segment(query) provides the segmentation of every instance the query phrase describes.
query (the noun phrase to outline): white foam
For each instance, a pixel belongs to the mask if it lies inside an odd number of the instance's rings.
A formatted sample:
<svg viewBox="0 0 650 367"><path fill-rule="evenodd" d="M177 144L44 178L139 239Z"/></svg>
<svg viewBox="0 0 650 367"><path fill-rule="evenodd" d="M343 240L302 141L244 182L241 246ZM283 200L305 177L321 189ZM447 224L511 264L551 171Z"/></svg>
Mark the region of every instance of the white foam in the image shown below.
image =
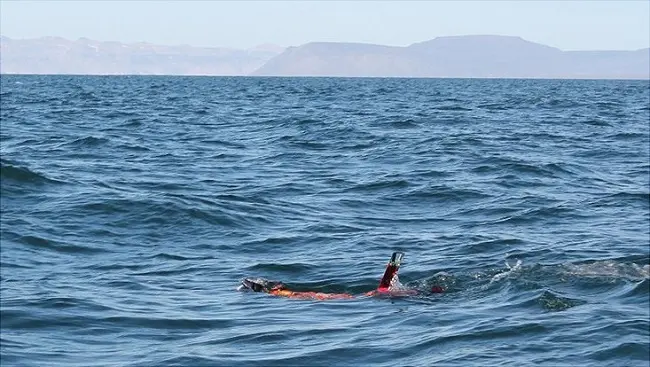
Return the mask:
<svg viewBox="0 0 650 367"><path fill-rule="evenodd" d="M576 276L585 277L608 277L612 278L641 279L650 278L650 265L647 264L642 267L634 263L630 264L622 263L611 260L607 260L605 261L599 261L587 264L565 264L564 269L565 273Z"/></svg>
<svg viewBox="0 0 650 367"><path fill-rule="evenodd" d="M508 270L505 271L497 274L493 276L490 282L490 284L494 282L499 281L507 277L511 274L521 269L522 265L522 261L518 259L514 266L511 266L509 262L506 259L505 263Z"/></svg>

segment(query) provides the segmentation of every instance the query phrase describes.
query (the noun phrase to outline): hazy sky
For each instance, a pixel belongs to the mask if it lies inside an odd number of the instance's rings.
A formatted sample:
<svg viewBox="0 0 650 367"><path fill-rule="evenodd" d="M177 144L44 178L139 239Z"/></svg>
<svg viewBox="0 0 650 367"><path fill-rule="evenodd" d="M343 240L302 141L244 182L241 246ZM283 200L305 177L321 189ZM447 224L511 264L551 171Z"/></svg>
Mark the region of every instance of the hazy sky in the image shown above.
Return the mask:
<svg viewBox="0 0 650 367"><path fill-rule="evenodd" d="M312 41L334 41L363 42L402 46L440 36L478 34L511 35L567 50L605 50L636 49L650 47L650 0L626 1L470 1L384 1L380 2L366 1L179 1L52 1L0 0L0 33L11 38L31 38L45 36L58 36L71 39L85 37L101 41L146 42L171 45L182 44L246 48L265 43L271 43L283 46L295 46Z"/></svg>

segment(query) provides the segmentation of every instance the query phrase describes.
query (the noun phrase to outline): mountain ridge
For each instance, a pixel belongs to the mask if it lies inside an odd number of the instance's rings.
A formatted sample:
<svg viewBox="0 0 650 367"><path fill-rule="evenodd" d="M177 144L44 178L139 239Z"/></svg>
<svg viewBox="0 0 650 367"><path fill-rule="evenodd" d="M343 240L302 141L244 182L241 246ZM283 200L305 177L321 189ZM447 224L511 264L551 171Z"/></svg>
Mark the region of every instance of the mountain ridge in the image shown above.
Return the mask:
<svg viewBox="0 0 650 367"><path fill-rule="evenodd" d="M284 48L274 45L261 45L248 49L238 49L222 47L198 47L187 45L160 45L147 42L124 43L115 41L98 41L83 37L73 40L52 36L28 39L13 39L2 35L0 39L0 73L9 74L85 74L108 75L140 74L155 75L245 75L258 68L272 57L282 52Z"/></svg>
<svg viewBox="0 0 650 367"><path fill-rule="evenodd" d="M161 45L145 42L125 43L113 41L97 41L83 37L75 40L52 36L28 39L14 39L0 35L0 74L17 74L180 75L323 76L344 77L449 77L472 78L583 78L606 79L650 79L650 47L634 50L612 50L566 51L550 46L526 40L518 36L486 35L467 35L438 37L404 46L395 46L355 42L326 42L316 41L286 48L271 44L263 44L247 49L237 49L222 47L198 47L187 45Z"/></svg>
<svg viewBox="0 0 650 367"><path fill-rule="evenodd" d="M557 48L529 41L517 36L471 35L439 37L405 46L388 46L372 44L312 42L286 50L268 61L251 74L261 76L358 76L379 77L383 76L406 77L522 78L563 78L650 79L650 48L626 51L603 50L587 51L564 51Z"/></svg>

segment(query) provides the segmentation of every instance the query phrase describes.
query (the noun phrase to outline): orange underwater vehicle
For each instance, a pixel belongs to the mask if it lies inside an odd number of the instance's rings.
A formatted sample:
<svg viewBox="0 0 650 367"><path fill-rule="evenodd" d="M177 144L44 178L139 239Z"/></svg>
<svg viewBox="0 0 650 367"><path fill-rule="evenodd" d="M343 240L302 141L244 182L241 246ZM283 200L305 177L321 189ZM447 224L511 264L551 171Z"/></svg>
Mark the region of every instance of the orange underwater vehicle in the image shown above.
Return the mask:
<svg viewBox="0 0 650 367"><path fill-rule="evenodd" d="M330 293L306 291L293 291L288 289L286 285L280 282L272 281L262 278L244 278L238 290L247 291L261 292L276 296L300 299L333 300L334 299L351 299L356 296L346 293ZM364 293L363 296L382 296L397 297L417 295L419 291L411 289L404 289L399 286L399 282L397 276L401 262L404 256L403 252L394 252L388 264L377 289ZM438 286L434 286L431 290L432 293L439 293L444 292L442 288Z"/></svg>

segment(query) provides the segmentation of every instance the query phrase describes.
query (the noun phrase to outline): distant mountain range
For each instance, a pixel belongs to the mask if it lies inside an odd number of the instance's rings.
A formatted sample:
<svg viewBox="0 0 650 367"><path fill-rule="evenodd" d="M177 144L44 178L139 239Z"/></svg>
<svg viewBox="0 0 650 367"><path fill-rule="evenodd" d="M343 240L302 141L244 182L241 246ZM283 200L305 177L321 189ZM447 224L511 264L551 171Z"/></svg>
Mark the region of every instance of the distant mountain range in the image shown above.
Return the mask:
<svg viewBox="0 0 650 367"><path fill-rule="evenodd" d="M391 77L529 78L650 79L650 48L632 51L567 51L527 41L519 37L480 35L443 37L402 47L355 43L334 43L316 42L286 49L273 45L244 50L182 46L162 46L145 43L127 44L115 42L101 42L85 39L74 41L51 37L19 41L2 36L0 46L0 73L65 74L133 74L300 76Z"/></svg>
<svg viewBox="0 0 650 367"><path fill-rule="evenodd" d="M6 37L0 37L0 72L8 74L87 74L110 75L128 74L177 75L247 75L260 67L271 58L282 52L284 48L272 45L262 45L252 49L243 50L224 48L207 48L184 45L178 46L166 46L143 43L128 44L117 42L102 42L83 38L73 41L57 37L48 37L19 40Z"/></svg>
<svg viewBox="0 0 650 367"><path fill-rule="evenodd" d="M406 47L394 47L378 45L345 43L311 43L298 47L292 47L268 61L252 75L266 75L355 76L431 77L528 78L621 78L646 79L650 77L650 49L631 51L567 51L527 41L519 37L497 36L458 36L438 38Z"/></svg>

